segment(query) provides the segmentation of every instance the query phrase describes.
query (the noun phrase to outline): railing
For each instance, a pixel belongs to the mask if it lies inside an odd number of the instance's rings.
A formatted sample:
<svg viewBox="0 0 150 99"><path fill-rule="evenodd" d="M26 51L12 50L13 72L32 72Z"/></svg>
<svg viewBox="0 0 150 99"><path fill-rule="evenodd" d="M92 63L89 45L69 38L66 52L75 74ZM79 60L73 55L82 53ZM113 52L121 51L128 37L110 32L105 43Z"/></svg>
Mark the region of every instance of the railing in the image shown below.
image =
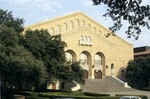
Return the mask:
<svg viewBox="0 0 150 99"><path fill-rule="evenodd" d="M76 91L80 89L81 89L80 83L79 85L78 83L74 81L72 82L76 84L77 85L73 87L72 86L71 91Z"/></svg>
<svg viewBox="0 0 150 99"><path fill-rule="evenodd" d="M126 88L131 88L128 84L128 83L121 80L113 76L110 76L110 79L114 81L122 86Z"/></svg>

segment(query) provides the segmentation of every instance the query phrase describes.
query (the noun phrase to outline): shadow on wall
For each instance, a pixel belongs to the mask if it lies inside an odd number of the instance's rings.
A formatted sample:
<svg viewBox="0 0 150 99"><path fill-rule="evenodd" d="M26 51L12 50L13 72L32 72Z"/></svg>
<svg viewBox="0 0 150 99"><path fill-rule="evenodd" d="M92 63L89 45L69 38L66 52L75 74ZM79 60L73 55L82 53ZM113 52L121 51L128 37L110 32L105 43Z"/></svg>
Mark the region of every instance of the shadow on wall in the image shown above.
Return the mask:
<svg viewBox="0 0 150 99"><path fill-rule="evenodd" d="M126 82L127 80L125 76L126 74L126 68L125 67L121 67L118 72L117 77L118 78L123 81Z"/></svg>

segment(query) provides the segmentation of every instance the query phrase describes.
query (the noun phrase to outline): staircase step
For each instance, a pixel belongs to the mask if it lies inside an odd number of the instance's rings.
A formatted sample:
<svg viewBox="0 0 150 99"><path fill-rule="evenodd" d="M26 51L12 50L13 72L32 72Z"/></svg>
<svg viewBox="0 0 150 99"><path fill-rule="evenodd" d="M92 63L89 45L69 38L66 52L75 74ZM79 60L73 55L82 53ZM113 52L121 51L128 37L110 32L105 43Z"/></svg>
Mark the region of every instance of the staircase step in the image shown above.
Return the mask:
<svg viewBox="0 0 150 99"><path fill-rule="evenodd" d="M87 79L84 86L83 84L81 87L83 90L83 92L114 92L127 91L131 91L136 90L131 88L126 88L120 85L114 81L110 79L106 78L108 79L104 78L106 79Z"/></svg>

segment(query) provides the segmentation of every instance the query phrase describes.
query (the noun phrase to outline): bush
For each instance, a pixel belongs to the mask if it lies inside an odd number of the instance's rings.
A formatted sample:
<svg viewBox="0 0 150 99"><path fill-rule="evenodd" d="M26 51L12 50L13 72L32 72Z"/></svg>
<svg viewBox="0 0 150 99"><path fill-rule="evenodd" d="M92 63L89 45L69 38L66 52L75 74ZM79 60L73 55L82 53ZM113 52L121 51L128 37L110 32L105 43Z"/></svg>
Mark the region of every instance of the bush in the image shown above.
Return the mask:
<svg viewBox="0 0 150 99"><path fill-rule="evenodd" d="M110 96L110 94L104 94L92 93L85 92L84 95L89 96Z"/></svg>
<svg viewBox="0 0 150 99"><path fill-rule="evenodd" d="M36 92L24 91L18 91L13 93L16 94L27 96L38 96L38 93Z"/></svg>
<svg viewBox="0 0 150 99"><path fill-rule="evenodd" d="M12 94L2 94L2 97L0 98L5 99L14 99L14 95Z"/></svg>
<svg viewBox="0 0 150 99"><path fill-rule="evenodd" d="M49 98L42 97L30 96L26 96L25 99L51 99Z"/></svg>
<svg viewBox="0 0 150 99"><path fill-rule="evenodd" d="M76 92L72 92L72 96L70 93L71 93L70 91L67 96L67 93L62 93L64 94L59 93L55 93L51 92L53 93L40 93L39 96L42 97L53 98L51 99L58 98L62 99L61 98L63 99L64 98L68 98L81 99L118 99L121 97L117 96L111 97L107 94L97 94L91 93L87 93L85 94L89 94L88 95L84 95L85 93L83 93L78 94L80 93L77 94ZM91 94L91 97L90 95Z"/></svg>
<svg viewBox="0 0 150 99"><path fill-rule="evenodd" d="M150 88L148 87L146 88L141 89L145 91L150 91Z"/></svg>

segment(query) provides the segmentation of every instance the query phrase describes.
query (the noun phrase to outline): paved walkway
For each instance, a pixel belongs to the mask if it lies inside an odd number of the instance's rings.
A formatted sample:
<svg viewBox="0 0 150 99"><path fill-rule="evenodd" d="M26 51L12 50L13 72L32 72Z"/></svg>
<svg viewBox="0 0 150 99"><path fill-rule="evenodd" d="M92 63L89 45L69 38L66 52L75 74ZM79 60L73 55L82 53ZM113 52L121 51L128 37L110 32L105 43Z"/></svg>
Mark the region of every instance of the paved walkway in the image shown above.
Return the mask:
<svg viewBox="0 0 150 99"><path fill-rule="evenodd" d="M117 94L132 95L145 95L149 98L147 99L150 99L150 91L140 91L135 89L129 88L125 88L117 84L111 80L107 79L96 80L92 80L88 79L87 81L86 79L86 82L84 86L82 86L83 92L89 92L96 93L100 93L111 94L109 95L113 96Z"/></svg>
<svg viewBox="0 0 150 99"><path fill-rule="evenodd" d="M147 99L150 99L150 92L148 91L143 91L135 90L137 91L133 91L121 92L97 92L100 93L110 94L112 96L116 95L114 94L118 94L131 95L145 95L149 98Z"/></svg>

